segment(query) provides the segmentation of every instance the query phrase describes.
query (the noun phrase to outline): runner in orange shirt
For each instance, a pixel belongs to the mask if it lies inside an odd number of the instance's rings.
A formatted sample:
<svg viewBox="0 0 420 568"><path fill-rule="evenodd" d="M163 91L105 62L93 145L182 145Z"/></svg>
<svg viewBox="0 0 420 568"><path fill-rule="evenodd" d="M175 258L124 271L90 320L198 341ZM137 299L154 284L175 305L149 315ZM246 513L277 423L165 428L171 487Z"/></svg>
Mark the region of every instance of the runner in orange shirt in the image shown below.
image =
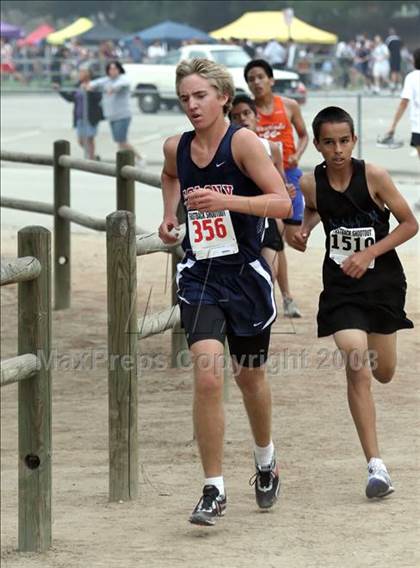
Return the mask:
<svg viewBox="0 0 420 568"><path fill-rule="evenodd" d="M302 224L304 206L304 202L299 183L302 172L298 167L298 163L308 143L308 136L303 118L298 103L291 99L274 95L273 91L274 81L272 68L265 60L257 59L248 63L244 70L244 75L250 89L255 98L258 114L257 134L261 137L282 144L283 154L283 163L287 181L296 187L296 195L293 201L293 217L284 220L286 241L290 243ZM283 297L284 315L290 317L300 317L300 312L291 296L288 280L286 255L284 251L278 251L278 281ZM296 145L294 137L294 129L298 139Z"/></svg>

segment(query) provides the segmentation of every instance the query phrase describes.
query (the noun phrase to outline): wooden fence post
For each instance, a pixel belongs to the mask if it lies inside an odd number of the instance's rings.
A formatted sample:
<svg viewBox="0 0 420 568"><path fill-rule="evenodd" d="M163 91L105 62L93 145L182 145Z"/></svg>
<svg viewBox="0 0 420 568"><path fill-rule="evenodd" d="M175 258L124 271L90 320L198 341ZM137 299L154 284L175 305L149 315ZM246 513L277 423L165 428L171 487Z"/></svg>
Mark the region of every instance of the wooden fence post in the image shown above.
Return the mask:
<svg viewBox="0 0 420 568"><path fill-rule="evenodd" d="M61 155L70 155L70 145L68 141L62 140L54 142L54 157L53 161L54 165L54 306L55 310L66 309L70 307L71 283L70 232L70 221L61 217L58 213L59 208L64 205L70 206L70 169L59 165L59 159Z"/></svg>
<svg viewBox="0 0 420 568"><path fill-rule="evenodd" d="M34 376L24 381L20 381L18 387L19 458L18 521L18 546L20 551L44 551L51 546L51 371L49 367L51 344L51 236L49 231L42 227L32 226L20 230L18 234L18 257L32 256L38 259L41 264L41 274L31 281L20 282L18 286L18 355L30 353L37 355L41 361L40 367Z"/></svg>
<svg viewBox="0 0 420 568"><path fill-rule="evenodd" d="M117 211L129 211L135 214L135 180L126 178L121 175L121 169L127 165L134 166L134 153L130 150L121 150L117 152L116 161L116 173L117 201L116 205Z"/></svg>
<svg viewBox="0 0 420 568"><path fill-rule="evenodd" d="M138 487L137 387L137 295L135 217L131 212L117 211L107 217L107 272L108 294L108 370L109 406L109 458L110 462L109 479L109 501L124 501L137 497Z"/></svg>

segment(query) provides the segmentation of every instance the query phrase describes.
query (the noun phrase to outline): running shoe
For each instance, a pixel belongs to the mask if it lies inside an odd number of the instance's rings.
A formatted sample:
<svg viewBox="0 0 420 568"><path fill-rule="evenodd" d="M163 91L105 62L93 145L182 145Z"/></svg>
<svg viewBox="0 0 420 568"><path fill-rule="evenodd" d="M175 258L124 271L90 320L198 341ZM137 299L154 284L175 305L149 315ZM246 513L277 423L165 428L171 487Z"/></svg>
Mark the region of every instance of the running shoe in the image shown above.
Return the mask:
<svg viewBox="0 0 420 568"><path fill-rule="evenodd" d="M267 509L272 507L277 500L280 488L279 469L274 456L270 465L266 466L259 466L256 462L256 472L250 479L249 484L255 486L256 502L261 509Z"/></svg>
<svg viewBox="0 0 420 568"><path fill-rule="evenodd" d="M284 297L283 298L283 305L284 315L285 317L294 318L301 318L302 316L300 311L297 306L295 302L292 298Z"/></svg>
<svg viewBox="0 0 420 568"><path fill-rule="evenodd" d="M368 482L366 488L366 497L370 499L376 497L381 498L394 492L391 480L384 463L380 460L375 458L370 460L368 467Z"/></svg>
<svg viewBox="0 0 420 568"><path fill-rule="evenodd" d="M214 526L218 517L224 516L226 508L227 500L225 495L220 495L219 491L214 485L205 485L203 489L203 494L192 513L189 520L193 524L204 526Z"/></svg>
<svg viewBox="0 0 420 568"><path fill-rule="evenodd" d="M388 133L383 136L378 136L377 139L376 146L380 148L393 149L397 149L403 146L404 143L402 141L394 139L394 135L390 133Z"/></svg>

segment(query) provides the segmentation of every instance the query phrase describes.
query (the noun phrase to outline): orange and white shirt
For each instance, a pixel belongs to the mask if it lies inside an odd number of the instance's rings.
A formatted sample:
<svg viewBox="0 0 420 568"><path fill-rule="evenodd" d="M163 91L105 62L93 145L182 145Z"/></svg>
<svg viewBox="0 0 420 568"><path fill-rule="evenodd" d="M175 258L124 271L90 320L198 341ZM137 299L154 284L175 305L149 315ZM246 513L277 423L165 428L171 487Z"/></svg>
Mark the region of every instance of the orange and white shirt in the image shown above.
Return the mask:
<svg viewBox="0 0 420 568"><path fill-rule="evenodd" d="M285 106L280 96L273 96L273 112L270 114L264 114L257 110L257 135L262 138L275 142L281 143L283 151L283 167L288 170L288 160L289 156L295 153L296 149L292 125L287 115Z"/></svg>

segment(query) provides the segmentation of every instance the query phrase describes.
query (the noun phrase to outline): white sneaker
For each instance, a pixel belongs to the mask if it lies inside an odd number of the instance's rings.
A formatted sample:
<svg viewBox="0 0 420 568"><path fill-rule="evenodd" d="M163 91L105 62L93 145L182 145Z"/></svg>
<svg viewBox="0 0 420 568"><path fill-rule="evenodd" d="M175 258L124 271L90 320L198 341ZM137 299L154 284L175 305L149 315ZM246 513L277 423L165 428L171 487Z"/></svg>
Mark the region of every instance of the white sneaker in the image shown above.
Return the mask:
<svg viewBox="0 0 420 568"><path fill-rule="evenodd" d="M366 495L369 499L377 497L379 498L390 494L394 492L391 480L386 467L382 460L378 458L371 458L368 465L368 482L366 488Z"/></svg>
<svg viewBox="0 0 420 568"><path fill-rule="evenodd" d="M302 317L301 313L296 304L292 298L283 297L283 305L284 315L285 317L294 318L298 318Z"/></svg>
<svg viewBox="0 0 420 568"><path fill-rule="evenodd" d="M377 137L376 146L380 148L391 149L396 149L400 148L404 145L403 141L395 139L393 134L388 133L383 136L379 136Z"/></svg>

